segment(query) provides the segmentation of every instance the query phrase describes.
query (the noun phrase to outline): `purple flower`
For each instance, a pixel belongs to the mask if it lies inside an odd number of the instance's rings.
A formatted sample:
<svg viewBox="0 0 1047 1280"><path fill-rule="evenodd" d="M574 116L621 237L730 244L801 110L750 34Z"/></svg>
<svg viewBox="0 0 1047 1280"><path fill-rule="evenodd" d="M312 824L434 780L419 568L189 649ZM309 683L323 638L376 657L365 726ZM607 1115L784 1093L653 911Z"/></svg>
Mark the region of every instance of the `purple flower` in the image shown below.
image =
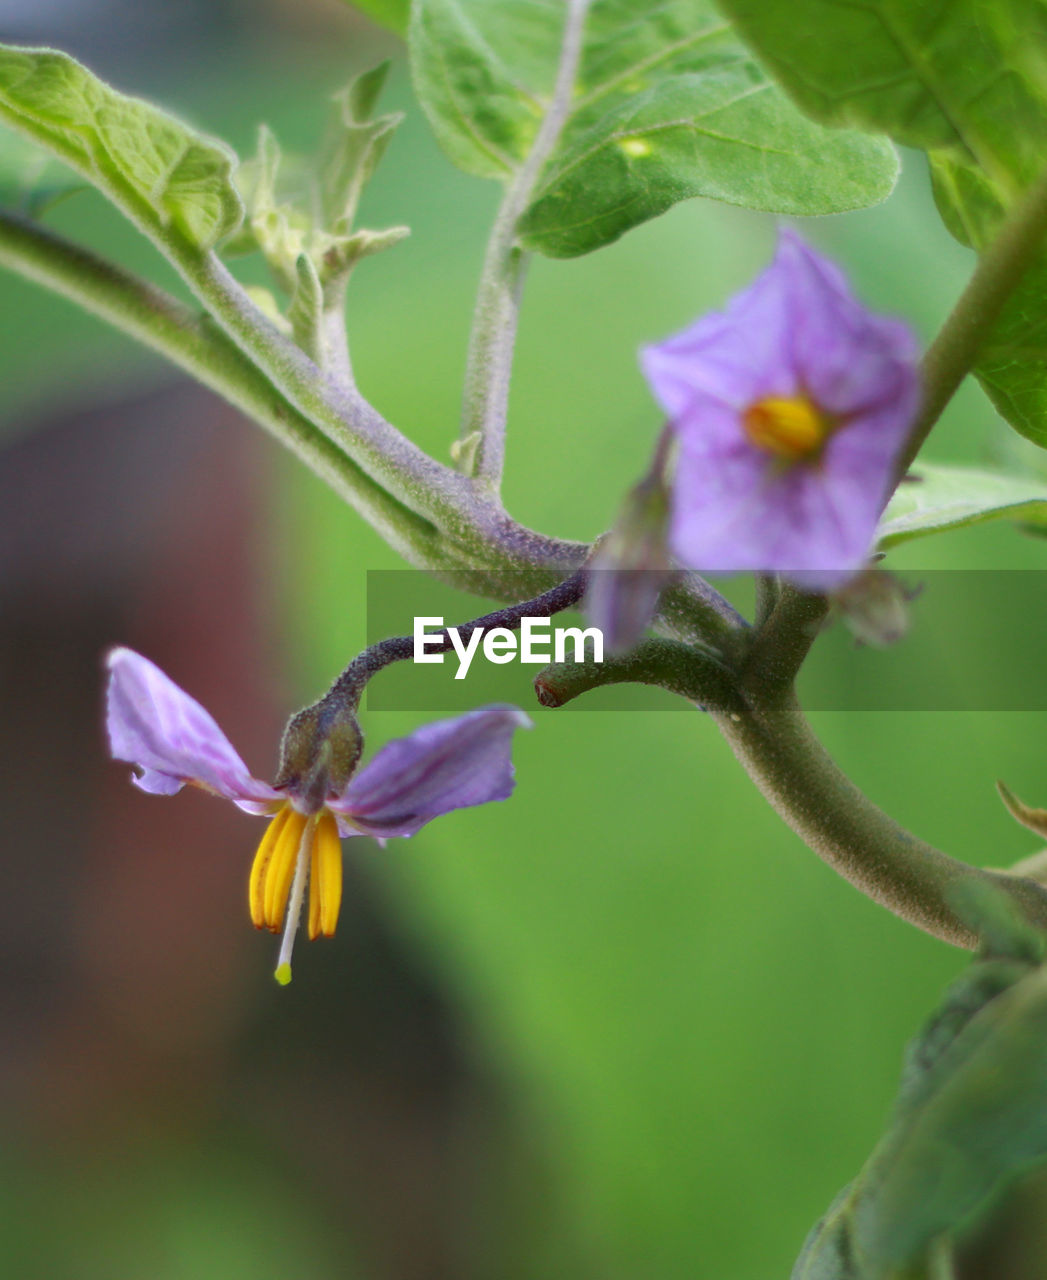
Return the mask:
<svg viewBox="0 0 1047 1280"><path fill-rule="evenodd" d="M722 312L706 316L681 333L643 351L640 360L653 392L672 420L679 446L670 525L671 548L682 563L700 570L781 572L802 589L822 590L859 570L867 560L880 514L890 492L893 470L916 413L920 395L915 338L903 323L867 312L851 293L840 271L789 231L783 231L773 263Z"/></svg>
<svg viewBox="0 0 1047 1280"><path fill-rule="evenodd" d="M513 788L511 742L514 729L531 725L526 715L516 707L495 704L424 726L405 738L388 743L336 796L327 798L318 810L290 789L276 788L254 778L210 714L147 659L125 648L117 648L108 655L107 728L113 757L137 765L136 785L152 794L173 795L188 783L230 800L249 813L269 815L272 819L257 851L250 876L249 903L255 927L284 932L276 975L283 985L291 980L291 951L307 883L311 883L308 926L310 938L334 933L341 899L342 875L340 837L371 835L383 843L387 837L412 835L432 819L456 809L508 798Z"/></svg>

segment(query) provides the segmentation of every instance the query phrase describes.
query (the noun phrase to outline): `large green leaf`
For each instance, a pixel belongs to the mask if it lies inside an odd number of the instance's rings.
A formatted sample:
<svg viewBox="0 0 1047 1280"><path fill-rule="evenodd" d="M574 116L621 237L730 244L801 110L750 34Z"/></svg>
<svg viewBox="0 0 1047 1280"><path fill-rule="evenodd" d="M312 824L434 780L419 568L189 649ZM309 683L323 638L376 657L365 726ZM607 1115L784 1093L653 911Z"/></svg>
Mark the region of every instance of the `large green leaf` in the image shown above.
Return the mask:
<svg viewBox="0 0 1047 1280"><path fill-rule="evenodd" d="M205 251L236 228L242 215L241 204L230 177L236 158L220 143L196 133L181 122L148 103L119 94L67 55L46 49L24 49L0 46L0 118L48 149L103 192L149 233L166 237L176 236L196 250Z"/></svg>
<svg viewBox="0 0 1047 1280"><path fill-rule="evenodd" d="M1040 253L1012 294L979 357L977 371L979 379L1001 415L1031 441L1047 447L1047 252ZM981 170L940 153L931 157L935 196L946 225L958 240L980 251L991 242L1006 215L1008 199L1000 184L992 181ZM1041 128L1047 131L1047 112Z"/></svg>
<svg viewBox="0 0 1047 1280"><path fill-rule="evenodd" d="M574 256L602 246L684 198L703 195L748 207L792 214L821 214L865 206L884 198L893 187L898 163L887 141L846 130L826 130L803 116L765 75L707 0L596 0L588 13L583 51L570 115L519 225L523 243L550 256ZM462 168L482 176L507 180L517 171L531 148L553 90L566 6L551 0L415 0L409 34L417 93L446 152Z"/></svg>
<svg viewBox="0 0 1047 1280"><path fill-rule="evenodd" d="M902 1275L929 1274L922 1265L937 1242L961 1229L974 1214L1032 1164L1047 1158L1047 971L1042 964L1045 941L1001 890L984 883L962 880L953 885L952 906L979 936L979 958L948 990L942 1005L907 1048L903 1075L889 1128L856 1180L840 1195L809 1237L793 1272L793 1280L885 1280Z"/></svg>
<svg viewBox="0 0 1047 1280"><path fill-rule="evenodd" d="M904 144L925 149L944 149L991 170L1013 171L1037 162L1044 100L1027 74L1030 40L1044 13L1040 0L861 0L717 0L721 8L804 109L818 119L885 132Z"/></svg>
<svg viewBox="0 0 1047 1280"><path fill-rule="evenodd" d="M1026 524L1047 526L1047 481L961 467L921 465L915 469L915 481L901 483L890 502L878 528L878 545L884 549L922 536L997 519L1008 519Z"/></svg>
<svg viewBox="0 0 1047 1280"><path fill-rule="evenodd" d="M898 141L930 151L938 204L947 226L962 242L980 251L992 240L1016 195L1047 165L1047 66L1041 53L1047 33L1047 4L1042 0L935 0L916 4L908 0L789 0L718 0L722 8L800 105L819 120L886 132ZM1041 257L1007 306L978 362L977 374L997 408L1017 429L1040 445L1047 445L1047 257Z"/></svg>

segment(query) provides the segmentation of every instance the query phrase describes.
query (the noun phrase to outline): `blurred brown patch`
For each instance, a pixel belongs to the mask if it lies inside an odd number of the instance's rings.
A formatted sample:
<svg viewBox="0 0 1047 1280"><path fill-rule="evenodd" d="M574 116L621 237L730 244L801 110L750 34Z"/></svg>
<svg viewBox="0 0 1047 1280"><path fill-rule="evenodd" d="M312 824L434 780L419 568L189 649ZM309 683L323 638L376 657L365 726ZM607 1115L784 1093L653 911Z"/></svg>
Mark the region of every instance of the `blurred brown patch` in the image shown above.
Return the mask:
<svg viewBox="0 0 1047 1280"><path fill-rule="evenodd" d="M101 726L102 657L118 642L144 652L210 709L254 771L269 776L289 697L273 659L274 610L265 533L270 449L226 407L193 387L177 384L138 399L34 423L0 458L0 719L5 767L0 773L8 911L2 937L5 1040L0 1065L7 1127L47 1185L49 1167L84 1184L126 1163L131 1181L162 1166L170 1146L247 1152L305 1189L336 1244L366 1259L366 1274L393 1280L463 1276L463 1249L477 1207L480 1157L501 1125L492 1093L441 986L388 924L389 912L360 869L368 857L347 857L347 906L335 943L317 943L287 993L271 982L273 942L250 929L245 902L247 871L262 824L230 806L190 790L173 799L144 796L128 784L128 767L108 761Z"/></svg>

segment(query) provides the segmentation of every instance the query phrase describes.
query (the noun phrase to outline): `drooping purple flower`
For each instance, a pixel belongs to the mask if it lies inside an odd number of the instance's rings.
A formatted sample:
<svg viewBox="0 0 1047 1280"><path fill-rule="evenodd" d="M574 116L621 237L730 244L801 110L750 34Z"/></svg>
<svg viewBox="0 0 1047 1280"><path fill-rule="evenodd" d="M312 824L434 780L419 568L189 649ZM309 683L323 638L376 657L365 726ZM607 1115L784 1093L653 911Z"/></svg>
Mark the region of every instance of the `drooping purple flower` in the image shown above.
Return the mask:
<svg viewBox="0 0 1047 1280"><path fill-rule="evenodd" d="M107 728L113 757L136 765L135 785L152 794L173 795L189 783L227 799L249 813L269 815L272 819L257 851L250 876L249 903L255 927L284 932L276 975L280 983L289 983L291 950L308 882L310 886L309 937L333 935L340 907L342 875L340 837L370 835L380 839L412 835L434 818L460 808L506 799L513 789L512 736L517 728L531 726L528 717L515 706L496 704L424 726L407 737L389 743L335 796L328 797L319 809L306 797L255 779L210 714L150 661L127 648L115 648L108 656Z"/></svg>
<svg viewBox="0 0 1047 1280"><path fill-rule="evenodd" d="M724 311L704 317L682 332L641 352L641 363L653 392L671 419L679 445L670 526L671 549L684 565L706 571L750 570L781 573L805 590L833 587L865 565L895 466L920 402L916 339L904 323L868 312L853 296L841 272L790 231L782 231L774 261L749 288L732 299Z"/></svg>

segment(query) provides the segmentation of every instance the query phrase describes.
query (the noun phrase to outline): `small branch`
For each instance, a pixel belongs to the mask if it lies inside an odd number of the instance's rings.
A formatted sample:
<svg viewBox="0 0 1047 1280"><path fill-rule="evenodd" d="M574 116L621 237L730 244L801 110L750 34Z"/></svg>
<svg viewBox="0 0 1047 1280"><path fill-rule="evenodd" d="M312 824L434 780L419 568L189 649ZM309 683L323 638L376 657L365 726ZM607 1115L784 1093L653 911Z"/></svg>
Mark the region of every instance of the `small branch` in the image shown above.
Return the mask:
<svg viewBox="0 0 1047 1280"><path fill-rule="evenodd" d="M958 881L973 877L987 881L1011 894L1032 924L1047 928L1047 889L1029 879L968 865L919 840L877 807L842 773L814 735L790 691L774 702L724 713L712 708L721 730L741 764L784 821L831 867L870 897L912 924L951 944L973 949L977 940L950 905L948 890Z"/></svg>
<svg viewBox="0 0 1047 1280"><path fill-rule="evenodd" d="M896 468L896 482L906 473L934 425L975 361L1010 298L1043 245L1047 224L1047 171L1026 192L1007 217L996 236L981 255L970 280L923 360L924 395L921 409Z"/></svg>
<svg viewBox="0 0 1047 1280"><path fill-rule="evenodd" d="M460 642L467 642L475 631L497 627L516 630L524 617L550 617L579 603L585 591L586 574L581 570L557 586L533 599L494 611L456 627ZM383 640L370 647L350 663L321 700L321 704L335 703L355 709L367 683L378 671L395 662L411 659L414 655L414 636L402 636ZM449 628L444 628L442 638L438 629L428 632L426 651L435 654L449 652L453 646Z"/></svg>
<svg viewBox="0 0 1047 1280"><path fill-rule="evenodd" d="M516 225L529 204L539 176L556 145L568 117L582 44L582 36L589 0L568 0L559 67L550 103L528 155L508 185L494 223L484 259L471 332L466 369L459 453L461 469L496 493L500 486L504 460L509 388L520 300L528 256L516 244Z"/></svg>
<svg viewBox="0 0 1047 1280"><path fill-rule="evenodd" d="M733 673L714 656L678 641L663 639L650 639L642 642L627 654L597 663L589 659L580 663L558 663L545 668L535 679L535 687L539 702L545 707L556 708L593 689L621 683L637 683L664 688L706 709L716 708L725 714L737 713L743 706L735 684Z"/></svg>

